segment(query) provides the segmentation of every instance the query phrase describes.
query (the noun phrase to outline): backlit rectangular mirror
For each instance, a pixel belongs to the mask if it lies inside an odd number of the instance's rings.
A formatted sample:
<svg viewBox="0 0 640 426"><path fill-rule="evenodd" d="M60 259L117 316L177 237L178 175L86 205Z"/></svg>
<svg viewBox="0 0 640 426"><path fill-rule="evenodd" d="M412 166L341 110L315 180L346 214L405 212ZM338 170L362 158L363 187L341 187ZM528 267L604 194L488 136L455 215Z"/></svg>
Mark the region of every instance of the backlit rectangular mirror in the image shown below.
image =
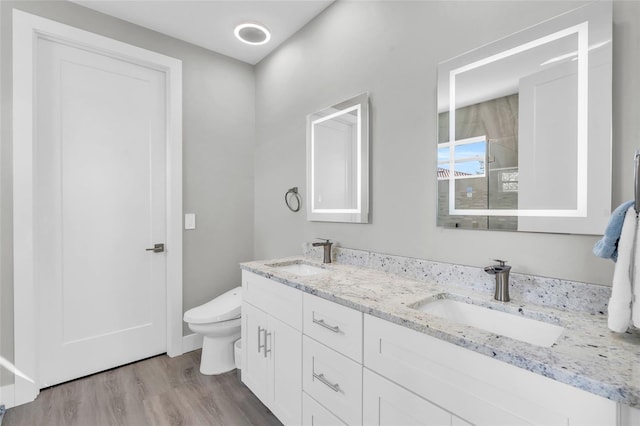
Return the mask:
<svg viewBox="0 0 640 426"><path fill-rule="evenodd" d="M437 147L438 225L444 227L587 234L602 234L609 216L611 203L611 131L612 7L610 2L603 1L590 4L444 62L438 67L438 143Z"/></svg>
<svg viewBox="0 0 640 426"><path fill-rule="evenodd" d="M368 94L365 93L307 116L307 220L314 221L368 223L369 201L369 119Z"/></svg>

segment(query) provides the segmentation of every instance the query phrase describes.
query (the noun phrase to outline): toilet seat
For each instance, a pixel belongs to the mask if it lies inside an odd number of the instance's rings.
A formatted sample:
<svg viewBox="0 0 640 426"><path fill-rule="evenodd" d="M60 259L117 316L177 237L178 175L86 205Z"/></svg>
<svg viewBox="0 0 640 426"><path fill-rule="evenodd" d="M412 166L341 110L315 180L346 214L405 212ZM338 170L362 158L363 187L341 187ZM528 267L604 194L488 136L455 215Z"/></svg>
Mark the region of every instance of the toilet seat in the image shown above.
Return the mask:
<svg viewBox="0 0 640 426"><path fill-rule="evenodd" d="M208 302L204 304L189 310L184 314L184 321L193 324L201 324L222 322L239 318L241 313L242 293L242 288L239 286L228 291Z"/></svg>

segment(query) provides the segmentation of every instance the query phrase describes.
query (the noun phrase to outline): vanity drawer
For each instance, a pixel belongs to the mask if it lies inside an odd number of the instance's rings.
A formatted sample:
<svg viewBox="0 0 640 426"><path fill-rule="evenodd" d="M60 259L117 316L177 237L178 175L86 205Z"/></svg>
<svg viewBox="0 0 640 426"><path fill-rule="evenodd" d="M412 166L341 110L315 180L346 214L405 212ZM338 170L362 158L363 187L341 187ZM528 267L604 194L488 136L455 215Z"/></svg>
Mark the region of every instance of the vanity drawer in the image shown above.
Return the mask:
<svg viewBox="0 0 640 426"><path fill-rule="evenodd" d="M309 395L348 425L362 425L362 369L361 365L306 336L303 336L303 390Z"/></svg>
<svg viewBox="0 0 640 426"><path fill-rule="evenodd" d="M299 331L302 331L302 292L292 287L271 280L256 274L243 270L242 277L243 300L259 308L268 312L272 316L278 319Z"/></svg>
<svg viewBox="0 0 640 426"><path fill-rule="evenodd" d="M308 395L304 391L302 395L303 404L302 411L303 415L302 426L346 426L345 423Z"/></svg>
<svg viewBox="0 0 640 426"><path fill-rule="evenodd" d="M362 364L363 314L360 312L304 292L303 297L303 333Z"/></svg>

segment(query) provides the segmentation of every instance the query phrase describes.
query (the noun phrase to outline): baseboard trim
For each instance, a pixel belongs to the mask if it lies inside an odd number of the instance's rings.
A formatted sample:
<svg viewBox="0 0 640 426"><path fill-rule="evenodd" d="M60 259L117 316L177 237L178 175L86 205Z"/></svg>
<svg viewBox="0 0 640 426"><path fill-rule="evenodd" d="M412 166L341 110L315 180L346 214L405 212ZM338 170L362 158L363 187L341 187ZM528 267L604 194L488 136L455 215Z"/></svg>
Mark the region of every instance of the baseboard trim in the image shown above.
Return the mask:
<svg viewBox="0 0 640 426"><path fill-rule="evenodd" d="M203 336L195 333L189 335L183 336L183 353L190 352L202 348Z"/></svg>
<svg viewBox="0 0 640 426"><path fill-rule="evenodd" d="M7 409L15 406L15 395L14 384L10 384L8 385L0 386L0 405L4 405Z"/></svg>

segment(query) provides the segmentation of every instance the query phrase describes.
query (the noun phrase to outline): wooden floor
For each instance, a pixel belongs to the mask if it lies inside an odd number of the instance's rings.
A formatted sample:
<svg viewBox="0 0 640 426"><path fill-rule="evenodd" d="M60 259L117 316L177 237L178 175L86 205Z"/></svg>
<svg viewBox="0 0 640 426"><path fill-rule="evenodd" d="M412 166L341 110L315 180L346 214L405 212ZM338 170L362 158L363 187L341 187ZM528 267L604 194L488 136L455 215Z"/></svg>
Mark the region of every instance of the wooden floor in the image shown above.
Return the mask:
<svg viewBox="0 0 640 426"><path fill-rule="evenodd" d="M28 425L77 426L120 425L140 426L149 425L266 425L282 425L269 410L239 381L235 370L218 376L204 376L199 373L200 350L174 358L163 355L69 382L43 390L34 402L9 409L4 416L2 426Z"/></svg>

